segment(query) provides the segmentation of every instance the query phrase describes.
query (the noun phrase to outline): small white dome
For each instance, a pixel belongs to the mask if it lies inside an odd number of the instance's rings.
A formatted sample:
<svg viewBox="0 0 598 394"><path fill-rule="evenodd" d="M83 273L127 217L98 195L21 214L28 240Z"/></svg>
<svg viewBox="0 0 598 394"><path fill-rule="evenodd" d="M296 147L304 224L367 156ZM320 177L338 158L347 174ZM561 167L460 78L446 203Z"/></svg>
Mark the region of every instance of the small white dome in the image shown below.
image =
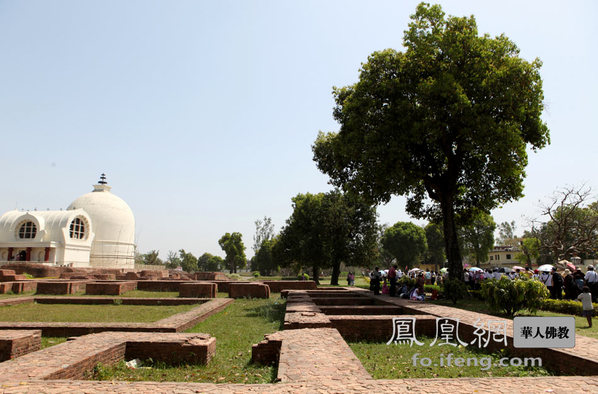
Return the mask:
<svg viewBox="0 0 598 394"><path fill-rule="evenodd" d="M135 218L132 211L125 201L110 192L111 187L102 180L100 184L94 185L94 190L81 196L71 203L67 209L82 209L88 214L92 221L95 234L91 249L90 262L91 266L118 266L122 267L134 265Z"/></svg>

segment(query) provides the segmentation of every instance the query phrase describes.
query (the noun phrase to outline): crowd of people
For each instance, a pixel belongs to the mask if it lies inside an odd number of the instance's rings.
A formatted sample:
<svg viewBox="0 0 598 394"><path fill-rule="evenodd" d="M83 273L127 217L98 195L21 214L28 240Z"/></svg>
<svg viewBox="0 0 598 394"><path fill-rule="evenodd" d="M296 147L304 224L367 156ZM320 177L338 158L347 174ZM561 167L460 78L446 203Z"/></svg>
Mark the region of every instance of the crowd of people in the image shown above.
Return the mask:
<svg viewBox="0 0 598 394"><path fill-rule="evenodd" d="M590 327L592 326L593 302L597 302L598 294L598 274L590 264L585 275L579 267L572 271L568 267L560 274L554 266L550 272L527 269L518 269L507 272L502 272L497 268L484 270L480 269L463 269L463 277L466 284L471 290L479 290L483 281L487 279L499 279L503 277L513 280L524 277L537 280L544 284L549 291L551 299L577 300L582 302L582 307ZM375 295L386 294L392 297L398 297L421 301L425 300L424 284L441 284L447 276L447 272L441 273L430 271L413 270L403 274L396 264L386 270L382 271L377 267L369 273L370 281L370 288ZM398 286L398 281L405 275L416 280L415 285L410 287L406 284ZM350 272L347 278L349 285L354 285L354 273Z"/></svg>
<svg viewBox="0 0 598 394"><path fill-rule="evenodd" d="M386 294L392 297L396 296L413 300L423 301L425 298L424 284L435 284L440 276L437 272L425 271L412 271L407 273L403 273L396 264L383 272L377 267L369 273L370 279L370 288L375 295ZM398 287L398 281L405 275L416 280L415 285L411 286L404 284Z"/></svg>

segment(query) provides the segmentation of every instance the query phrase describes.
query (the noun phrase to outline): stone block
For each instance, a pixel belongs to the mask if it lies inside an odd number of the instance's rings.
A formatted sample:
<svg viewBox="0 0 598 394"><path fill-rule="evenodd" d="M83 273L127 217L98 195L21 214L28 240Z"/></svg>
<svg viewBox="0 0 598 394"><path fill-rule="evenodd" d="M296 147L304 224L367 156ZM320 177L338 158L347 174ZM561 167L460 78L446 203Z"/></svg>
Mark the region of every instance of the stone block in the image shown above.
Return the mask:
<svg viewBox="0 0 598 394"><path fill-rule="evenodd" d="M37 351L41 349L41 330L0 330L0 362L22 356L29 353Z"/></svg>
<svg viewBox="0 0 598 394"><path fill-rule="evenodd" d="M269 298L270 294L270 290L268 286L264 284L260 283L231 283L229 286L229 297L234 298Z"/></svg>
<svg viewBox="0 0 598 394"><path fill-rule="evenodd" d="M136 289L137 285L137 281L98 281L96 282L91 282L87 283L86 288L86 294L93 295L120 295L125 293Z"/></svg>
<svg viewBox="0 0 598 394"><path fill-rule="evenodd" d="M207 282L195 282L191 283L181 283L179 286L179 297L202 298L215 298L217 294L217 286L215 283Z"/></svg>

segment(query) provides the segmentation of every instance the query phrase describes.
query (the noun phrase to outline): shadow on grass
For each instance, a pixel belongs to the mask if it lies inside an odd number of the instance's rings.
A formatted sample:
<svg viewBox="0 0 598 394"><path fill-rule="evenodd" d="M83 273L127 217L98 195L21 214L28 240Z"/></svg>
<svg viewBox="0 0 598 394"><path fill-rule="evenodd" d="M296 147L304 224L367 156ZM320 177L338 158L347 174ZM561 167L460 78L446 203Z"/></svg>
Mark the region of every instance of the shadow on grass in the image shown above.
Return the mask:
<svg viewBox="0 0 598 394"><path fill-rule="evenodd" d="M278 300L273 303L259 306L252 308L247 311L246 316L251 317L260 317L270 322L278 322L279 324L278 330L282 330L284 323L284 318L286 306L286 302Z"/></svg>

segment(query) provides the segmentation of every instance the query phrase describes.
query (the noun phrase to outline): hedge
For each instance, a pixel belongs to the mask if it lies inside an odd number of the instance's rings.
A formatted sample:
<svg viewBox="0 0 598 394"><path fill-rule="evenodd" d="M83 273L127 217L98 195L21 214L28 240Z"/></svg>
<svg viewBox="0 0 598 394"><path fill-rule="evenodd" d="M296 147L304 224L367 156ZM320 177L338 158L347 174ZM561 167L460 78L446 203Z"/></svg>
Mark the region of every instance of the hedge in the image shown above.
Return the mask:
<svg viewBox="0 0 598 394"><path fill-rule="evenodd" d="M541 303L540 309L542 310L560 313L576 315L582 315L582 303L578 301L566 300L544 299ZM598 310L598 303L593 303L594 310Z"/></svg>

